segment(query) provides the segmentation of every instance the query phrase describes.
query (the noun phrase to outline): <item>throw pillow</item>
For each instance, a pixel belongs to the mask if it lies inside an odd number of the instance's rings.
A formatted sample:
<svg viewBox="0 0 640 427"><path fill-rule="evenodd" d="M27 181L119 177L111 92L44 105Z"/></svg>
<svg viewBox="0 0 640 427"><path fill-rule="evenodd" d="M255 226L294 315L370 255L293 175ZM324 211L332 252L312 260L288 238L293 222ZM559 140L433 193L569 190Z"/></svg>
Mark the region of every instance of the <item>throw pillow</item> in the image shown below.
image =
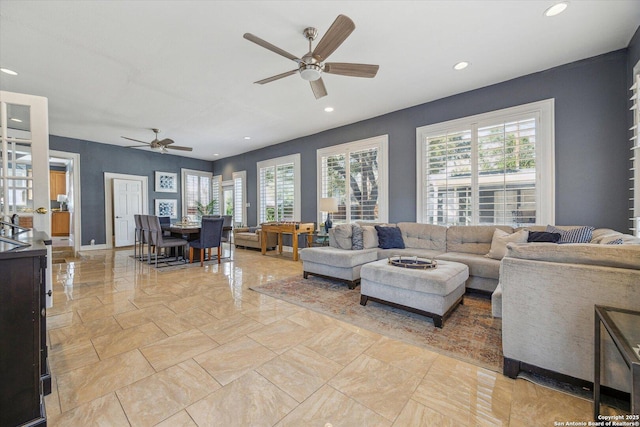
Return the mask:
<svg viewBox="0 0 640 427"><path fill-rule="evenodd" d="M379 244L378 239L378 235L376 230L374 226L368 225L362 225L361 227L363 231L363 243L364 249L377 248Z"/></svg>
<svg viewBox="0 0 640 427"><path fill-rule="evenodd" d="M529 231L527 242L537 242L556 243L560 240L561 236L559 233L554 233L539 231Z"/></svg>
<svg viewBox="0 0 640 427"><path fill-rule="evenodd" d="M377 230L379 243L378 247L384 249L390 249L394 248L403 249L405 248L403 239L402 238L402 234L400 229L396 227L385 227L376 225L375 228Z"/></svg>
<svg viewBox="0 0 640 427"><path fill-rule="evenodd" d="M621 238L617 238L619 239L612 240L608 242L607 242L604 244L611 245L622 245L623 243L623 239Z"/></svg>
<svg viewBox="0 0 640 427"><path fill-rule="evenodd" d="M593 232L595 228L590 226L578 227L572 228L567 230L563 230L550 225L548 225L546 231L553 233L559 233L561 236L558 242L559 244L570 243L588 243L591 241Z"/></svg>
<svg viewBox="0 0 640 427"><path fill-rule="evenodd" d="M345 249L350 250L352 247L352 224L339 224L333 227L336 247L340 249Z"/></svg>
<svg viewBox="0 0 640 427"><path fill-rule="evenodd" d="M515 233L510 234L500 229L496 228L493 235L490 251L485 256L489 258L500 260L506 255L507 249L507 244L511 242L518 243L526 243L528 238L529 232L526 230L521 230Z"/></svg>
<svg viewBox="0 0 640 427"><path fill-rule="evenodd" d="M356 224L352 224L352 250L360 250L364 249L364 243L363 230L360 226Z"/></svg>

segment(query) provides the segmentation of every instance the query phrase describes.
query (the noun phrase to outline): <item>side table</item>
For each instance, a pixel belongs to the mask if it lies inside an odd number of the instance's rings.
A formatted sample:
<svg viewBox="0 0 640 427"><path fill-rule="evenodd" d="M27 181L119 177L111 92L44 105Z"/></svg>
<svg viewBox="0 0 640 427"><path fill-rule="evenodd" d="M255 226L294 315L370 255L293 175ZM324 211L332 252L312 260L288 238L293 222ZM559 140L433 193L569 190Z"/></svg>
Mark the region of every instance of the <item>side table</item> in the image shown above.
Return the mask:
<svg viewBox="0 0 640 427"><path fill-rule="evenodd" d="M640 345L640 312L603 306L595 305L594 352L594 420L597 421L600 413L600 387L601 365L601 324L604 326L630 371L631 381L631 414L638 416L640 412L640 353L637 349Z"/></svg>

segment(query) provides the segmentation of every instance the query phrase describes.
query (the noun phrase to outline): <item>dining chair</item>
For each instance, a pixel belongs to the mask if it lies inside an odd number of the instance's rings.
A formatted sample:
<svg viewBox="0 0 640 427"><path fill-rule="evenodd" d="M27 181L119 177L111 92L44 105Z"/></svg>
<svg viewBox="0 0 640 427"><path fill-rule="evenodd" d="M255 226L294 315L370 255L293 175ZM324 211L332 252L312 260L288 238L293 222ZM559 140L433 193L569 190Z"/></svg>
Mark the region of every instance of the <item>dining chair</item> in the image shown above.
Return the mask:
<svg viewBox="0 0 640 427"><path fill-rule="evenodd" d="M142 230L140 214L134 214L134 221L135 225L134 234L134 259L138 259L137 252L139 252L139 245L141 244L142 240L141 236Z"/></svg>
<svg viewBox="0 0 640 427"><path fill-rule="evenodd" d="M150 234L149 230L148 215L141 214L140 216L141 234L140 232L141 242L141 251L140 260L144 260L145 256L144 252L145 245L147 246L148 256L150 259L151 251L150 239L149 234Z"/></svg>
<svg viewBox="0 0 640 427"><path fill-rule="evenodd" d="M147 216L149 227L150 245L154 246L156 254L155 259L155 265L157 268L158 260L161 254L161 250L165 250L165 258L166 256L166 248L176 249L176 255L175 253L176 261L178 258L177 248L183 247L183 260L184 258L184 248L188 243L188 241L184 239L173 237L169 237L165 236L161 227L159 219L157 216L150 215ZM150 262L150 256L149 258L149 264Z"/></svg>
<svg viewBox="0 0 640 427"><path fill-rule="evenodd" d="M202 268L204 261L204 248L208 249L208 256L211 260L211 248L217 247L218 256L217 257L219 265L221 261L221 247L223 223L225 221L221 218L203 218L201 225L200 238L190 242L189 253L189 262L193 263L193 257L194 249L200 249L200 265Z"/></svg>

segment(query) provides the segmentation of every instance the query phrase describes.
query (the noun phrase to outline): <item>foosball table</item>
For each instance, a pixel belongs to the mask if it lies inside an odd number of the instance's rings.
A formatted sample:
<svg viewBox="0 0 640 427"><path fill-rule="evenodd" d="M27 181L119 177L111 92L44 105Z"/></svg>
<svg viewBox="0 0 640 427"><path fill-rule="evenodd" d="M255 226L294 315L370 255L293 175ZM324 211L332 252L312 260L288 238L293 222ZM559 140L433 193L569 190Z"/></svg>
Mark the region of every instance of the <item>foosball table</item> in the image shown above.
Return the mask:
<svg viewBox="0 0 640 427"><path fill-rule="evenodd" d="M278 248L279 254L282 254L282 246L283 248L282 237L283 234L292 234L293 258L294 262L298 260L298 236L301 234L307 234L307 246L311 246L315 229L314 223L288 222L270 222L261 224L262 235L261 242L262 242L261 249L263 256L266 252L267 233L276 233L278 236Z"/></svg>

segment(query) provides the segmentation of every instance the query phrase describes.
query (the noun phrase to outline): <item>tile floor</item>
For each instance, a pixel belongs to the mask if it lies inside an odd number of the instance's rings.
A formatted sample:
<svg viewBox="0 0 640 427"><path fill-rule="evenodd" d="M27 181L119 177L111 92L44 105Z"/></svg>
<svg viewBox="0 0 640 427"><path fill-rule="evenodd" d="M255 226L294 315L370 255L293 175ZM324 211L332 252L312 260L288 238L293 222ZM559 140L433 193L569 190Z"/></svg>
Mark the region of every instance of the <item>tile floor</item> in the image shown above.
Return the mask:
<svg viewBox="0 0 640 427"><path fill-rule="evenodd" d="M48 310L48 335L54 392L45 399L49 426L388 426L532 426L553 426L555 421L589 421L592 413L591 402L520 380L511 380L503 375L380 335L250 290L251 286L301 273L301 264L284 255L261 255L257 251L236 250L232 262L161 272L132 260L130 250L84 252L81 259L67 259L67 263L54 265L54 307Z"/></svg>

